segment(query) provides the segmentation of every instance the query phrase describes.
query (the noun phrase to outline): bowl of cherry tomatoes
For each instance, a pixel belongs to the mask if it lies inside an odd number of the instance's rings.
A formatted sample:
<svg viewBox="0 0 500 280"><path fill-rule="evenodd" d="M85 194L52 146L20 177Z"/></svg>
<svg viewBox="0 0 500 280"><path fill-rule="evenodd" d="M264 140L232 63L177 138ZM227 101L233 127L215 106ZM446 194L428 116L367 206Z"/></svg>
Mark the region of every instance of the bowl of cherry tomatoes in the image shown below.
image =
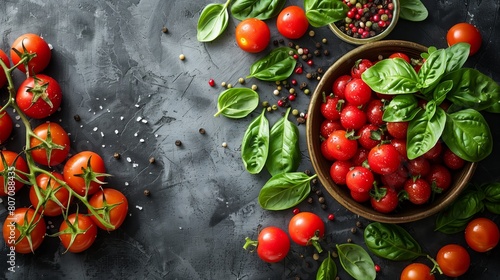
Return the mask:
<svg viewBox="0 0 500 280"><path fill-rule="evenodd" d="M327 192L343 206L352 212L370 220L389 223L402 223L416 221L430 216L444 209L466 188L478 164L462 160L452 153L442 141L437 141L434 147L423 155L409 160L406 153L406 139L409 124L401 122L386 122L381 119L387 103L391 96L379 94L368 88L361 78L361 73L382 59L398 57L415 64L415 68L419 67L418 63L421 59L421 54L427 52L427 47L412 42L393 40L384 40L360 46L341 57L326 71L311 97L306 124L306 139L311 161L321 183Z"/></svg>

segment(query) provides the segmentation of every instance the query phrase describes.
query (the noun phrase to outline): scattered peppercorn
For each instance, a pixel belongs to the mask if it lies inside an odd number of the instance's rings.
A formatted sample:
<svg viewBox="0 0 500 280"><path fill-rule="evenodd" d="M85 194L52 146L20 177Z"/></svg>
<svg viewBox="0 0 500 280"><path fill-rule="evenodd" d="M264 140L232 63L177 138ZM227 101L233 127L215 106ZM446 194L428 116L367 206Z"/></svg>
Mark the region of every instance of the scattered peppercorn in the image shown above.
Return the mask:
<svg viewBox="0 0 500 280"><path fill-rule="evenodd" d="M292 212L295 216L297 214L300 213L300 209L298 208L294 208Z"/></svg>
<svg viewBox="0 0 500 280"><path fill-rule="evenodd" d="M180 60L185 60L185 55L184 54L180 54L179 57Z"/></svg>
<svg viewBox="0 0 500 280"><path fill-rule="evenodd" d="M238 81L238 83L243 84L245 83L245 79L243 78L239 78Z"/></svg>
<svg viewBox="0 0 500 280"><path fill-rule="evenodd" d="M327 39L325 38L323 38L322 41L323 44L326 44L327 43Z"/></svg>
<svg viewBox="0 0 500 280"><path fill-rule="evenodd" d="M116 159L120 159L121 155L117 152L116 151L113 155L114 158Z"/></svg>
<svg viewBox="0 0 500 280"><path fill-rule="evenodd" d="M293 42L289 42L288 45L290 48L294 48L295 44Z"/></svg>
<svg viewBox="0 0 500 280"><path fill-rule="evenodd" d="M182 144L183 143L179 140L176 140L175 143L176 146L181 146Z"/></svg>
<svg viewBox="0 0 500 280"><path fill-rule="evenodd" d="M327 56L330 54L329 51L325 49L323 52L324 55Z"/></svg>
<svg viewBox="0 0 500 280"><path fill-rule="evenodd" d="M337 252L336 251L332 251L331 254L331 255L333 258L337 258L338 256Z"/></svg>
<svg viewBox="0 0 500 280"><path fill-rule="evenodd" d="M224 142L220 145L224 148L228 147L227 146L227 143L225 142Z"/></svg>
<svg viewBox="0 0 500 280"><path fill-rule="evenodd" d="M203 128L200 128L199 131L200 134L205 134L206 132L207 131Z"/></svg>
<svg viewBox="0 0 500 280"><path fill-rule="evenodd" d="M376 272L380 272L381 271L381 267L377 264L375 264L375 268L374 266Z"/></svg>
<svg viewBox="0 0 500 280"><path fill-rule="evenodd" d="M258 86L254 84L251 86L251 89L255 91L256 90L258 89Z"/></svg>
<svg viewBox="0 0 500 280"><path fill-rule="evenodd" d="M273 40L273 44L274 46L278 46L278 40Z"/></svg>
<svg viewBox="0 0 500 280"><path fill-rule="evenodd" d="M298 117L297 119L297 123L302 124L304 124L305 123L305 119L302 117Z"/></svg>
<svg viewBox="0 0 500 280"><path fill-rule="evenodd" d="M316 260L320 259L319 258L319 254L318 253L314 253L313 255L313 259Z"/></svg>
<svg viewBox="0 0 500 280"><path fill-rule="evenodd" d="M313 198L311 197L310 196L307 200L308 203L311 204L314 202Z"/></svg>
<svg viewBox="0 0 500 280"><path fill-rule="evenodd" d="M299 110L297 109L293 109L292 111L292 115L297 116L299 114Z"/></svg>
<svg viewBox="0 0 500 280"><path fill-rule="evenodd" d="M163 26L161 30L163 33L168 33L168 28L164 26Z"/></svg>
<svg viewBox="0 0 500 280"><path fill-rule="evenodd" d="M149 159L149 163L151 164L155 163L155 158L154 157L150 157Z"/></svg>
<svg viewBox="0 0 500 280"><path fill-rule="evenodd" d="M76 115L74 115L74 120L78 122L82 119L81 118L78 114Z"/></svg>
<svg viewBox="0 0 500 280"><path fill-rule="evenodd" d="M210 87L214 87L215 86L215 82L214 79L209 79L208 83Z"/></svg>
<svg viewBox="0 0 500 280"><path fill-rule="evenodd" d="M281 38L277 41L281 44L284 44L284 39Z"/></svg>
<svg viewBox="0 0 500 280"><path fill-rule="evenodd" d="M324 204L325 202L325 198L322 196L318 198L319 203Z"/></svg>
<svg viewBox="0 0 500 280"><path fill-rule="evenodd" d="M335 218L334 214L329 214L328 216L328 220L333 221Z"/></svg>
<svg viewBox="0 0 500 280"><path fill-rule="evenodd" d="M316 195L321 196L322 195L322 191L321 190L317 190L316 193Z"/></svg>
<svg viewBox="0 0 500 280"><path fill-rule="evenodd" d="M315 35L315 31L314 30L310 30L309 32L309 36L312 37L316 36Z"/></svg>
<svg viewBox="0 0 500 280"><path fill-rule="evenodd" d="M314 186L315 185L318 183L318 179L316 178L315 178L311 180L311 182Z"/></svg>
<svg viewBox="0 0 500 280"><path fill-rule="evenodd" d="M226 85L226 82L222 82L221 85L222 87L226 87L227 83Z"/></svg>
<svg viewBox="0 0 500 280"><path fill-rule="evenodd" d="M326 204L321 204L321 208L324 210L328 210L326 209L328 208Z"/></svg>
<svg viewBox="0 0 500 280"><path fill-rule="evenodd" d="M363 226L362 222L358 221L356 223L356 227L360 228L364 227Z"/></svg>
<svg viewBox="0 0 500 280"><path fill-rule="evenodd" d="M351 229L351 233L353 233L353 234L357 232L357 231L356 227L352 227Z"/></svg>
<svg viewBox="0 0 500 280"><path fill-rule="evenodd" d="M348 243L352 243L352 239L350 238L349 238L345 241Z"/></svg>
<svg viewBox="0 0 500 280"><path fill-rule="evenodd" d="M145 196L150 196L151 193L150 192L148 189L145 189L143 193L144 193Z"/></svg>

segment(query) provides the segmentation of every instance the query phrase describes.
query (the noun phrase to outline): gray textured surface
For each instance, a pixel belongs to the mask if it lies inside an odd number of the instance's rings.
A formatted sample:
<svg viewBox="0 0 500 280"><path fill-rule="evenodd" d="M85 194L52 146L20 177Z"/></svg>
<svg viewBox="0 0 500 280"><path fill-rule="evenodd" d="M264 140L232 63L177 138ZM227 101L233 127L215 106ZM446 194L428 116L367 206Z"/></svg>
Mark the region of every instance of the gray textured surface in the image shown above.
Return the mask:
<svg viewBox="0 0 500 280"><path fill-rule="evenodd" d="M211 1L134 0L106 1L7 0L0 2L0 47L6 51L15 38L24 33L39 33L54 46L53 59L47 72L60 82L64 96L62 110L53 117L70 132L73 143L72 152L90 149L104 156L110 174L109 186L123 190L130 202L129 216L120 230L110 233L101 232L92 248L81 254L64 253L56 238L49 238L34 255L17 256L17 273L9 273L4 268L6 247L0 251L0 278L15 279L291 279L298 275L302 279L313 279L318 264L311 260L312 249L293 245L289 257L283 262L271 265L261 262L256 255L242 250L245 236L256 238L257 226L277 225L285 229L292 211L271 212L263 211L257 203L259 189L269 177L265 172L258 176L247 174L241 162L239 149L244 130L257 111L245 119L233 120L222 117L214 118L217 96L222 87L209 88L207 81L211 78L236 84L238 78L247 76L250 64L263 55L243 53L234 43L234 30L238 20L232 18L224 36L211 43L199 43L196 39L196 25L201 9ZM401 39L445 48L447 29L460 20L478 25L483 35L483 46L478 54L468 60L468 66L475 67L500 82L500 19L500 2L496 0L424 1L431 15L426 21L417 23L401 20L389 39ZM326 220L328 213L335 213L336 221L327 223L329 247L351 238L357 243L362 244L362 234L352 234L350 230L359 219L327 196L328 211L321 210L317 204L301 204L299 208L316 212ZM433 218L405 226L430 254L435 254L439 246L452 242L464 243L462 235L446 236L432 231ZM339 41L327 28L319 28L314 39L307 36L296 42L311 49L316 42L325 36L330 56L315 60L315 67L327 68L333 61L355 47ZM499 248L488 254L471 253L473 264L465 279L497 279ZM498 180L500 171L495 159L500 153L495 143L494 154L479 165L475 182ZM374 259L383 267L378 279L396 279L405 264ZM271 84L248 79L247 84L257 83L262 100L276 101ZM300 170L311 169L305 142L305 126L299 126L303 159ZM307 110L309 97L301 94L292 105L301 111ZM498 117L488 116L495 139L499 139ZM23 133L18 127L8 148L15 148ZM272 39L280 39L271 20ZM275 123L280 114L268 114L271 123ZM147 162L152 155L157 159L155 165ZM143 189L151 190L150 198L143 195ZM76 123L72 117L78 113L82 120ZM116 161L112 155L121 152L122 158ZM164 25L170 30L166 35L160 31ZM199 127L207 130L205 135L198 133ZM180 54L187 56L183 62L177 58ZM182 146L175 146L175 140L182 140ZM303 75L296 78L300 81L307 81ZM287 1L287 5L298 3L302 1ZM349 278L339 269L342 279ZM307 80L311 89L316 83ZM227 142L227 149L220 145Z"/></svg>

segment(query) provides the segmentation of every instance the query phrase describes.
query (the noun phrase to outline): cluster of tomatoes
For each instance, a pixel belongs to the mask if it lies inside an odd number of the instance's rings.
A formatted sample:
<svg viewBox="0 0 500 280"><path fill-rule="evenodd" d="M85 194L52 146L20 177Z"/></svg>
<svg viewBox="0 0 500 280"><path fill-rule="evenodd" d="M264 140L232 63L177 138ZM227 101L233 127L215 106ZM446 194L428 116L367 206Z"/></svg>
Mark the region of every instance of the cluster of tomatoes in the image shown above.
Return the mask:
<svg viewBox="0 0 500 280"><path fill-rule="evenodd" d="M64 216L57 233L53 235L59 237L64 247L71 252L80 252L90 247L96 238L98 228L108 231L115 230L123 223L128 211L128 200L119 190L108 188L101 188L107 175L104 160L94 151L82 151L70 156L70 140L68 134L62 126L46 119L59 109L62 99L62 92L58 82L49 76L41 73L48 65L51 59L51 46L42 38L35 34L24 34L14 41L11 47L10 57L12 61L12 67L7 55L0 49L0 58L3 63L0 73L0 88L7 89L9 97L0 112L0 145L8 142L14 126L7 109L12 108L24 125L26 132L26 145L20 153L5 149L0 152L0 195L7 205L8 215L3 225L3 236L8 248L11 252L24 253L34 252L42 243L46 235L46 226L45 217ZM16 194L25 185L30 186L29 195L30 207L17 207ZM16 91L13 84L12 72L17 69L26 74L26 78L20 85ZM79 205L86 206L86 213L80 212ZM32 129L32 124L37 124L36 128Z"/></svg>
<svg viewBox="0 0 500 280"><path fill-rule="evenodd" d="M321 149L323 156L332 162L330 173L332 179L336 184L347 186L354 200L362 203L369 201L374 209L383 213L393 212L400 204L400 200L407 200L414 204L419 205L427 203L434 192L442 192L447 190L452 182L452 171L463 168L465 161L450 151L442 142L438 142L432 149L422 156L414 159L408 159L406 148L406 139L408 127L408 122L386 122L382 120L386 100L390 100L391 96L374 93L370 88L361 78L361 74L375 63L367 59L361 59L354 64L349 75L342 75L335 80L331 94L325 97L321 107L321 112L324 118L320 130L322 138ZM409 57L403 53L393 53L390 58L398 57L405 59L410 63Z"/></svg>
<svg viewBox="0 0 500 280"><path fill-rule="evenodd" d="M255 18L250 18L240 22L237 26L235 31L236 41L239 47L243 50L252 53L260 52L266 49L270 42L271 34L269 27L265 21ZM304 10L298 6L288 6L281 11L277 18L276 25L279 33L283 36L289 39L297 39L303 36L308 31L309 23Z"/></svg>

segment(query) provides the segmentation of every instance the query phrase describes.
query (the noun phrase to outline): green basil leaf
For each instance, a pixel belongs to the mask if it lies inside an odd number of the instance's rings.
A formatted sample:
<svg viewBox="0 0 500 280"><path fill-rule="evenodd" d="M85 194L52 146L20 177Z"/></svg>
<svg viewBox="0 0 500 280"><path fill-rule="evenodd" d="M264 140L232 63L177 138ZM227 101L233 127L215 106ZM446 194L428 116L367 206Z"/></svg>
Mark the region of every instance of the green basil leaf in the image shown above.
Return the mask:
<svg viewBox="0 0 500 280"><path fill-rule="evenodd" d="M498 202L484 201L485 208L490 212L494 214L500 214L500 204Z"/></svg>
<svg viewBox="0 0 500 280"><path fill-rule="evenodd" d="M462 68L462 67L468 59L470 50L470 46L468 43L464 43L460 42L460 43L455 44L445 49L446 54L447 58L447 64L445 72L448 73Z"/></svg>
<svg viewBox="0 0 500 280"><path fill-rule="evenodd" d="M473 190L475 191L469 191L462 194L451 204L443 211L439 212L436 218L436 226L435 230L447 234L452 234L462 232L474 215L478 213L484 209L483 197L480 192Z"/></svg>
<svg viewBox="0 0 500 280"><path fill-rule="evenodd" d="M258 199L260 205L263 209L270 210L284 210L296 206L310 195L310 181L317 176L316 174L310 177L302 172L289 172L287 173L280 173L271 177L262 188L259 194Z"/></svg>
<svg viewBox="0 0 500 280"><path fill-rule="evenodd" d="M471 109L465 109L460 111L447 115L446 120L446 125L442 135L442 138L446 145L457 155L463 159L468 161L475 162L479 161L487 157L492 152L493 146L493 142L492 135L487 122L482 115L478 111Z"/></svg>
<svg viewBox="0 0 500 280"><path fill-rule="evenodd" d="M258 174L263 168L268 157L269 145L269 122L265 116L266 109L263 109L262 113L250 123L243 137L241 152L243 162L246 169L250 174Z"/></svg>
<svg viewBox="0 0 500 280"><path fill-rule="evenodd" d="M224 91L219 95L217 107L218 107L218 112L214 114L215 117L221 114L229 118L241 118L245 117L249 114L258 106L259 102L259 96L257 92L251 89L247 88L231 88Z"/></svg>
<svg viewBox="0 0 500 280"><path fill-rule="evenodd" d="M269 154L266 163L266 168L271 175L275 175L279 173L296 171L300 164L301 160L301 156L299 144L299 131L296 125L289 121L288 117L290 109L289 107L284 116L273 125L270 132L270 137Z"/></svg>
<svg viewBox="0 0 500 280"><path fill-rule="evenodd" d="M334 261L329 253L325 259L322 262L320 266L317 271L316 278L316 280L333 280L336 278L337 274L337 268Z"/></svg>
<svg viewBox="0 0 500 280"><path fill-rule="evenodd" d="M229 18L228 7L230 0L229 0L224 4L217 4L213 3L206 6L202 11L198 20L197 27L197 40L201 42L209 42L214 40L218 37L224 32L227 27L229 22Z"/></svg>
<svg viewBox="0 0 500 280"><path fill-rule="evenodd" d="M414 159L424 154L434 146L442 135L445 128L446 120L446 114L442 108L434 106L433 108L431 105L436 103L429 101L425 110L420 110L414 118L409 122L407 142L407 151L409 159Z"/></svg>
<svg viewBox="0 0 500 280"><path fill-rule="evenodd" d="M250 18L257 18L261 20L266 20L277 16L284 6L286 1L287 0L234 0L231 6L231 13L233 17L239 20L244 20Z"/></svg>
<svg viewBox="0 0 500 280"><path fill-rule="evenodd" d="M349 8L344 2L340 1L314 0L304 0L304 5L307 18L310 24L314 27L320 27L328 25L340 20L344 19Z"/></svg>
<svg viewBox="0 0 500 280"><path fill-rule="evenodd" d="M483 191L485 195L485 199L488 201L498 203L499 203L500 206L500 183L491 183L482 187Z"/></svg>
<svg viewBox="0 0 500 280"><path fill-rule="evenodd" d="M400 18L405 19L411 21L421 21L425 20L428 16L428 11L423 3L419 0L401 0L399 1L400 9Z"/></svg>
<svg viewBox="0 0 500 280"><path fill-rule="evenodd" d="M446 75L443 79L450 80L453 82L453 87L448 94L447 97L453 104L468 108L473 108L479 111L489 109L493 112L500 113L500 106L497 105L500 103L500 85L495 82L494 80L475 69L467 68L462 68Z"/></svg>
<svg viewBox="0 0 500 280"><path fill-rule="evenodd" d="M446 98L447 97L447 93L451 90L453 86L453 82L450 80L445 80L447 81L440 82L436 87L434 90L433 95L433 100L435 101L436 105L440 105Z"/></svg>
<svg viewBox="0 0 500 280"><path fill-rule="evenodd" d="M408 121L412 120L415 116L421 109L418 105L418 101L416 97L412 94L407 94L403 95L399 95L395 96L385 108L383 115L383 120L387 122L397 122Z"/></svg>
<svg viewBox="0 0 500 280"><path fill-rule="evenodd" d="M356 244L347 243L343 244L337 245L338 254L340 262L343 267L347 273L357 280L374 280L376 277L376 272L374 266L375 266L373 261L367 252L360 246Z"/></svg>
<svg viewBox="0 0 500 280"><path fill-rule="evenodd" d="M447 57L446 53L444 49L440 49L431 53L426 61L422 65L418 74L418 87L421 93L425 95L433 90L434 88L439 82L445 73L447 65Z"/></svg>
<svg viewBox="0 0 500 280"><path fill-rule="evenodd" d="M277 81L286 80L293 72L296 64L296 60L289 54L293 49L286 47L281 47L274 50L266 56L257 61L251 65L249 78L254 77L260 80L267 81Z"/></svg>
<svg viewBox="0 0 500 280"><path fill-rule="evenodd" d="M405 94L417 92L419 89L417 86L419 78L413 67L403 59L399 58L392 59L385 59L377 63L363 72L362 77L363 81L369 85L371 89L377 92L385 94Z"/></svg>
<svg viewBox="0 0 500 280"><path fill-rule="evenodd" d="M413 260L420 256L425 256L426 254L422 253L421 247L415 239L402 227L394 224L385 224L377 222L376 223L372 223L367 226L364 231L364 241L369 250L378 256L389 260L400 261L408 261Z"/></svg>

